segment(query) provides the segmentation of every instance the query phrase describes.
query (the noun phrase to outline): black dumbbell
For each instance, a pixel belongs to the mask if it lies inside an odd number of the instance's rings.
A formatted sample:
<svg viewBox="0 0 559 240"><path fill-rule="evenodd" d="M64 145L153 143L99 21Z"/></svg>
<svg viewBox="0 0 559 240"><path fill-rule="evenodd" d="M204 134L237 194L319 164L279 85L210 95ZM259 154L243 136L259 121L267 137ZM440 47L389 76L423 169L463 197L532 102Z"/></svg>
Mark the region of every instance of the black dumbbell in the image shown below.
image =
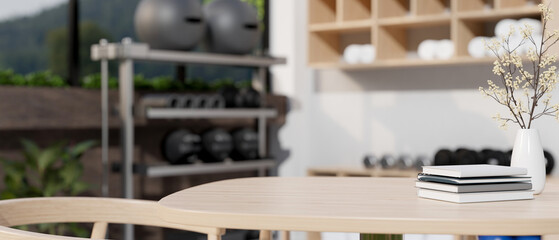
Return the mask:
<svg viewBox="0 0 559 240"><path fill-rule="evenodd" d="M546 160L546 174L549 175L553 171L555 163L554 158L551 153L547 152L549 151L544 150L544 156Z"/></svg>
<svg viewBox="0 0 559 240"><path fill-rule="evenodd" d="M242 108L256 108L260 107L261 100L259 92L252 88L244 88L239 91L239 92L236 98L236 106Z"/></svg>
<svg viewBox="0 0 559 240"><path fill-rule="evenodd" d="M230 157L234 160L253 160L259 158L259 148L258 133L250 128L244 128L236 130L232 133L233 141L233 150Z"/></svg>
<svg viewBox="0 0 559 240"><path fill-rule="evenodd" d="M162 145L162 154L167 161L171 164L180 164L191 163L195 161L195 155L199 153L201 149L201 140L200 136L189 131L184 129L180 129L172 132L166 136L163 140Z"/></svg>
<svg viewBox="0 0 559 240"><path fill-rule="evenodd" d="M510 166L510 157L507 156L507 153L500 151L489 149L483 149L481 152L481 156L482 160L481 163L484 164L498 165L505 166Z"/></svg>
<svg viewBox="0 0 559 240"><path fill-rule="evenodd" d="M378 162L379 164L377 165L384 169L392 168L395 166L396 162L396 158L391 155L387 154L385 156L384 154Z"/></svg>
<svg viewBox="0 0 559 240"><path fill-rule="evenodd" d="M224 99L226 108L235 108L240 106L237 106L237 96L239 93L238 89L234 87L230 86L222 88L218 91L218 92L220 96Z"/></svg>
<svg viewBox="0 0 559 240"><path fill-rule="evenodd" d="M460 148L456 150L454 154L455 154L456 164L461 165L466 165L477 164L481 162L479 154L475 151L473 151L469 149L464 148Z"/></svg>
<svg viewBox="0 0 559 240"><path fill-rule="evenodd" d="M374 168L377 164L379 161L379 160L376 156L372 155L365 155L363 159L363 163L366 169L367 168Z"/></svg>
<svg viewBox="0 0 559 240"><path fill-rule="evenodd" d="M437 151L434 157L433 164L437 166L444 165L456 165L457 163L453 152L447 149L442 149L438 151Z"/></svg>
<svg viewBox="0 0 559 240"><path fill-rule="evenodd" d="M413 162L415 161L408 155L401 155L397 160L395 164L396 167L400 169L409 169L413 167Z"/></svg>
<svg viewBox="0 0 559 240"><path fill-rule="evenodd" d="M202 150L198 157L205 162L219 162L224 160L229 157L229 155L233 149L233 143L232 136L226 131L222 129L213 129L202 134Z"/></svg>
<svg viewBox="0 0 559 240"><path fill-rule="evenodd" d="M414 160L413 164L413 168L421 171L423 166L429 166L430 164L430 163L427 157L423 156L419 156Z"/></svg>

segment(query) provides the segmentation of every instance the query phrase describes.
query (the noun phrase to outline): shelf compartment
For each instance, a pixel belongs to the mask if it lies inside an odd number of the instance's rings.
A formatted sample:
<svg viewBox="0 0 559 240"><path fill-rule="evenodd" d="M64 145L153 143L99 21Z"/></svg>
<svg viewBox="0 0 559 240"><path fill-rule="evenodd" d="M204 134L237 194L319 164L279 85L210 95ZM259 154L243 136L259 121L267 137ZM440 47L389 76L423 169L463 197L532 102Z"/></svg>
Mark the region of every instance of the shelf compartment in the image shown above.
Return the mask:
<svg viewBox="0 0 559 240"><path fill-rule="evenodd" d="M256 118L261 117L268 118L272 118L277 116L277 110L273 109L188 109L166 108L151 108L146 110L146 117L149 119L198 119L203 118L207 119L212 118Z"/></svg>
<svg viewBox="0 0 559 240"><path fill-rule="evenodd" d="M505 18L514 18L531 17L535 17L540 18L541 14L537 6L531 6L529 7L524 7L520 9L503 9L491 11L482 11L470 12L458 13L457 16L459 19L466 20L499 20Z"/></svg>
<svg viewBox="0 0 559 240"><path fill-rule="evenodd" d="M374 8L376 16L380 19L384 18L397 17L401 17L410 15L410 4L409 0L377 0L375 8Z"/></svg>
<svg viewBox="0 0 559 240"><path fill-rule="evenodd" d="M362 29L353 29L350 31L337 31L315 32L310 33L308 46L309 52L309 64L316 63L337 63L341 61L341 57L345 48L351 44L372 44L371 28L364 28Z"/></svg>
<svg viewBox="0 0 559 240"><path fill-rule="evenodd" d="M499 20L504 17L495 17L492 15L484 15L479 17L459 18L456 22L455 31L453 35L453 39L455 43L457 56L470 56L468 52L468 44L473 38L478 36L493 37L495 36L495 27ZM518 19L522 17L528 17L539 18L540 14L527 11L523 13L517 13L513 15L506 16L514 19ZM517 28L516 31L520 31Z"/></svg>
<svg viewBox="0 0 559 240"><path fill-rule="evenodd" d="M542 1L540 0L494 0L495 2L495 8L498 9L517 8L521 8L525 7L536 6L542 3Z"/></svg>
<svg viewBox="0 0 559 240"><path fill-rule="evenodd" d="M354 20L356 21L351 21L340 23L331 23L313 24L309 26L309 31L312 32L352 32L367 31L371 29L373 24L371 20Z"/></svg>
<svg viewBox="0 0 559 240"><path fill-rule="evenodd" d="M456 6L455 10L458 12L480 11L486 11L490 10L495 9L495 4L494 0L455 0Z"/></svg>
<svg viewBox="0 0 559 240"><path fill-rule="evenodd" d="M167 164L161 165L157 165L139 166L139 173L148 177L162 177L181 176L205 174L210 174L234 172L249 171L262 171L264 172L269 169L276 167L276 163L274 160L265 159L261 160L231 161L230 160L218 163L199 163L187 165L171 165Z"/></svg>
<svg viewBox="0 0 559 240"><path fill-rule="evenodd" d="M389 26L394 27L422 27L442 25L450 25L451 21L451 17L447 15L434 15L432 16L424 16L411 18L407 17L389 18L382 19L378 21L379 25L387 27Z"/></svg>
<svg viewBox="0 0 559 240"><path fill-rule="evenodd" d="M417 58L416 54L419 43L426 39L451 39L450 34L450 21L438 23L436 25L422 26L421 25L410 27L407 24L400 27L389 26L391 27L383 26L379 27L377 38L377 44L382 47L377 49L377 59L382 60L401 59L401 60Z"/></svg>
<svg viewBox="0 0 559 240"><path fill-rule="evenodd" d="M415 16L436 15L445 15L443 14L449 15L451 6L450 0L410 0L410 6L411 14Z"/></svg>
<svg viewBox="0 0 559 240"><path fill-rule="evenodd" d="M342 21L350 21L357 20L372 19L372 0L342 0L342 18L341 16Z"/></svg>
<svg viewBox="0 0 559 240"><path fill-rule="evenodd" d="M309 24L322 23L335 22L337 19L337 5L336 0L309 0L309 9L314 9L311 11L309 11Z"/></svg>

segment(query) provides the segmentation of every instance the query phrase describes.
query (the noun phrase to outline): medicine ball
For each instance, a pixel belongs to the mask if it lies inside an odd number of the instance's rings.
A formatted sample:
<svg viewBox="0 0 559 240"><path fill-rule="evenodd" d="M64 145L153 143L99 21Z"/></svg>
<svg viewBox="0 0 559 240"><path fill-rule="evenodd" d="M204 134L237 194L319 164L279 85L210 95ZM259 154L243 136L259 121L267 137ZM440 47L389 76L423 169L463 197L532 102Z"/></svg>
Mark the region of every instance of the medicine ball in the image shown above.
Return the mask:
<svg viewBox="0 0 559 240"><path fill-rule="evenodd" d="M162 144L162 153L164 157L169 163L174 164L192 163L195 159L194 157L201 149L201 140L200 136L189 131L184 129L180 129L172 132L165 137Z"/></svg>
<svg viewBox="0 0 559 240"><path fill-rule="evenodd" d="M200 159L204 162L219 162L224 160L229 157L229 155L233 149L233 145L232 136L226 131L222 129L214 129L204 133L202 136L202 151L199 155Z"/></svg>
<svg viewBox="0 0 559 240"><path fill-rule="evenodd" d="M394 167L396 163L396 159L394 156L387 154L385 155L383 155L379 161L379 164L381 168L385 169L392 168Z"/></svg>
<svg viewBox="0 0 559 240"><path fill-rule="evenodd" d="M259 148L258 133L250 128L243 128L238 130L237 130L232 133L233 141L233 151L231 154L231 158L234 160L253 160L259 158Z"/></svg>
<svg viewBox="0 0 559 240"><path fill-rule="evenodd" d="M142 0L137 7L134 20L136 32L140 40L149 44L151 48L158 49L181 50L188 50L193 48L201 40L205 33L206 28L201 4L199 0Z"/></svg>
<svg viewBox="0 0 559 240"><path fill-rule="evenodd" d="M215 0L204 6L204 13L207 20L208 31L207 38L207 44L211 51L220 53L237 54L248 54L257 46L260 35L258 18L256 9L247 3L239 0Z"/></svg>
<svg viewBox="0 0 559 240"><path fill-rule="evenodd" d="M483 149L481 152L482 160L480 163L486 164L497 165L506 166L510 166L510 157L507 156L507 154L501 151L494 150L488 149Z"/></svg>

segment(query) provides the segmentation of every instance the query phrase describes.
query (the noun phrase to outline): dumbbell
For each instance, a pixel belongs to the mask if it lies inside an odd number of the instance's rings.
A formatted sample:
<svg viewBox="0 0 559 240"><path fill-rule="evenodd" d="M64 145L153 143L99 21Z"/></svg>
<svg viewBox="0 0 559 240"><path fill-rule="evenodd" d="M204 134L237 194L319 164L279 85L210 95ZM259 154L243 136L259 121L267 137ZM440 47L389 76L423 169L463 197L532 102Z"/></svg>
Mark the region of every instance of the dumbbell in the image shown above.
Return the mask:
<svg viewBox="0 0 559 240"><path fill-rule="evenodd" d="M464 165L479 164L481 161L481 159L478 153L478 152L468 149L464 148L460 148L456 150L454 154L455 154L456 164L460 165Z"/></svg>
<svg viewBox="0 0 559 240"><path fill-rule="evenodd" d="M258 133L254 130L250 128L244 128L236 130L232 133L233 141L233 150L230 157L234 160L253 160L259 158L259 148Z"/></svg>
<svg viewBox="0 0 559 240"><path fill-rule="evenodd" d="M418 156L414 161L412 167L417 170L419 170L421 171L423 166L428 166L430 165L430 161L424 156Z"/></svg>
<svg viewBox="0 0 559 240"><path fill-rule="evenodd" d="M195 161L195 155L200 152L201 148L201 140L200 136L185 129L181 129L172 132L165 137L162 143L162 153L165 159L171 164L182 164L191 163Z"/></svg>
<svg viewBox="0 0 559 240"><path fill-rule="evenodd" d="M236 98L236 103L237 107L246 108L256 108L260 107L260 103L261 99L260 94L259 92L252 88L244 88L239 91L239 92Z"/></svg>
<svg viewBox="0 0 559 240"><path fill-rule="evenodd" d="M453 152L447 149L442 149L438 151L437 151L434 157L433 163L435 166L444 165L456 165L457 163Z"/></svg>
<svg viewBox="0 0 559 240"><path fill-rule="evenodd" d="M225 102L225 106L228 108L256 108L260 107L261 98L259 92L252 88L245 88L238 90L235 88L230 86L221 89L217 92L221 95Z"/></svg>
<svg viewBox="0 0 559 240"><path fill-rule="evenodd" d="M400 169L409 169L413 167L413 162L415 161L408 155L401 155L397 160L395 164L396 167Z"/></svg>
<svg viewBox="0 0 559 240"><path fill-rule="evenodd" d="M363 163L366 169L367 168L373 168L378 164L379 160L376 156L372 155L365 155L363 159Z"/></svg>
<svg viewBox="0 0 559 240"><path fill-rule="evenodd" d="M485 164L497 165L506 166L510 166L510 157L505 153L501 151L494 150L488 149L483 149L481 152L482 159L482 163Z"/></svg>
<svg viewBox="0 0 559 240"><path fill-rule="evenodd" d="M549 175L553 170L555 163L554 158L551 153L547 152L549 151L544 150L544 156L546 160L546 174Z"/></svg>
<svg viewBox="0 0 559 240"><path fill-rule="evenodd" d="M219 162L224 160L229 157L229 155L233 149L233 143L232 136L226 131L222 129L213 129L202 134L202 150L199 155L199 158L204 162Z"/></svg>
<svg viewBox="0 0 559 240"><path fill-rule="evenodd" d="M393 168L396 163L396 159L394 156L387 154L385 156L384 154L378 162L379 164L377 165L384 169Z"/></svg>
<svg viewBox="0 0 559 240"><path fill-rule="evenodd" d="M237 88L230 86L226 86L228 87L221 88L218 92L219 95L224 99L226 108L234 108L238 107L236 99L239 92Z"/></svg>

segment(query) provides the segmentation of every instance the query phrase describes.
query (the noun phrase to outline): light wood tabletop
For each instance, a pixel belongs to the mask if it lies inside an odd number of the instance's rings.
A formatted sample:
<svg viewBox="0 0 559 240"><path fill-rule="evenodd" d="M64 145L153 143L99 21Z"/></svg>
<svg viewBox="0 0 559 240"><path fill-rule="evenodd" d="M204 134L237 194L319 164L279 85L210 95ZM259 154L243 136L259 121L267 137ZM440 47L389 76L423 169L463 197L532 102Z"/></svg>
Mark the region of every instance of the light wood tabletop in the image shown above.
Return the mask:
<svg viewBox="0 0 559 240"><path fill-rule="evenodd" d="M234 229L355 232L366 233L385 233L400 234L407 233L485 235L542 235L559 233L559 183L548 182L544 191L533 200L461 204L418 198L413 178L384 178L354 177L350 178L330 177L315 177L293 178L269 177L267 178L248 178L220 181L194 187L169 195L159 201L158 214L165 221L184 224Z"/></svg>

